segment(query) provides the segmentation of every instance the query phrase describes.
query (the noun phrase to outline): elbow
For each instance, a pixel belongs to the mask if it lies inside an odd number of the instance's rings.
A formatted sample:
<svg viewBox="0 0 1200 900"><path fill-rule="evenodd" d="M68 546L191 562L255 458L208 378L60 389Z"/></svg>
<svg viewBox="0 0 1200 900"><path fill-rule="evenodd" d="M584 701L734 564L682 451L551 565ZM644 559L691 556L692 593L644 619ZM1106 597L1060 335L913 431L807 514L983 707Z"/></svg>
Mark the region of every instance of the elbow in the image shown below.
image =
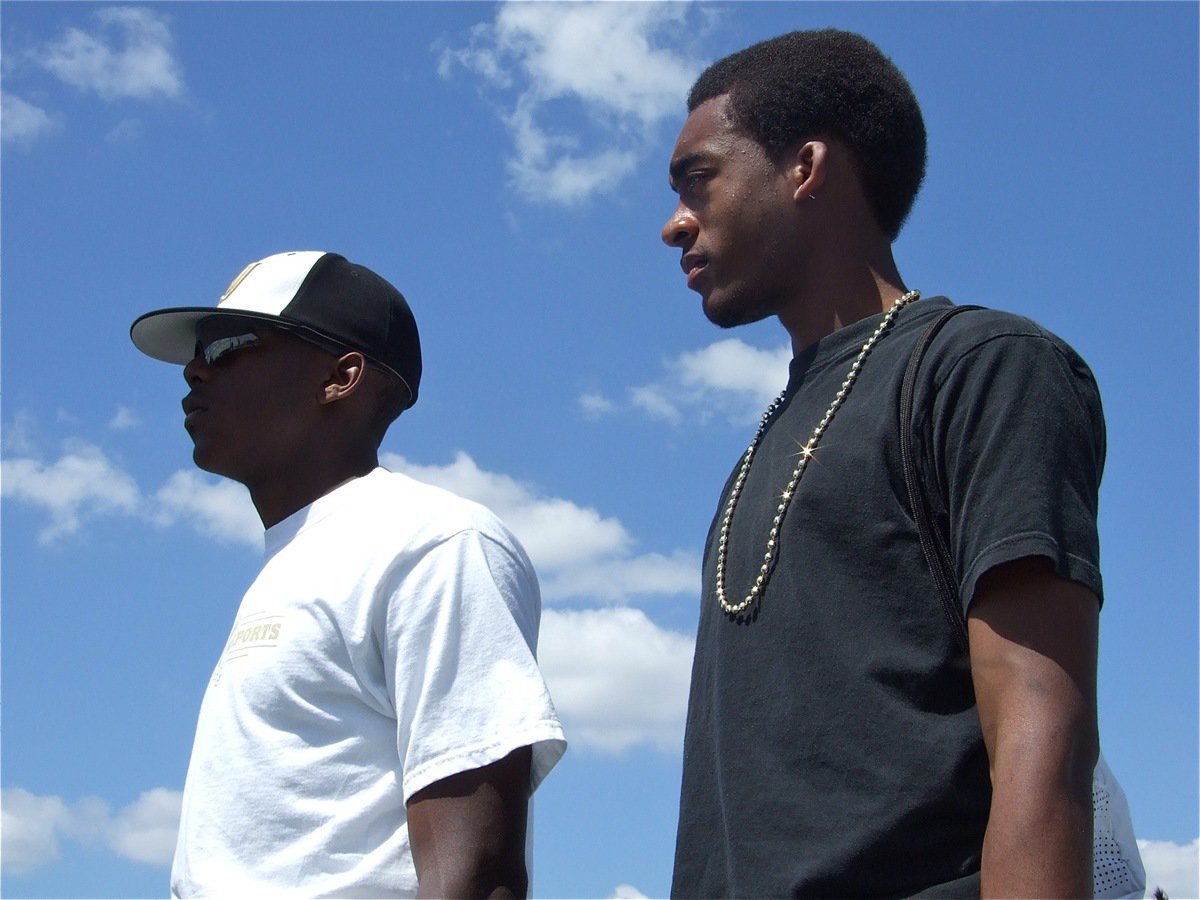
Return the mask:
<svg viewBox="0 0 1200 900"><path fill-rule="evenodd" d="M479 898L523 898L528 896L529 880L524 860L510 861L493 858L477 858L472 860L463 860L463 865L443 876L435 886L429 879L422 879L418 891L418 897L454 898L460 900Z"/></svg>
<svg viewBox="0 0 1200 900"><path fill-rule="evenodd" d="M1099 758L1099 736L1094 716L1089 722L1080 726L1071 745L1071 751L1064 762L1064 777L1072 792L1086 797L1090 806L1093 778L1093 774Z"/></svg>
<svg viewBox="0 0 1200 900"><path fill-rule="evenodd" d="M529 881L525 863L522 859L513 861L489 860L480 865L473 881L475 892L470 895L462 895L505 900L512 898L524 898L528 896Z"/></svg>
<svg viewBox="0 0 1200 900"><path fill-rule="evenodd" d="M515 868L507 873L502 877L495 879L495 886L487 896L491 898L526 898L529 894L529 884L528 873L523 862L519 867L519 871Z"/></svg>

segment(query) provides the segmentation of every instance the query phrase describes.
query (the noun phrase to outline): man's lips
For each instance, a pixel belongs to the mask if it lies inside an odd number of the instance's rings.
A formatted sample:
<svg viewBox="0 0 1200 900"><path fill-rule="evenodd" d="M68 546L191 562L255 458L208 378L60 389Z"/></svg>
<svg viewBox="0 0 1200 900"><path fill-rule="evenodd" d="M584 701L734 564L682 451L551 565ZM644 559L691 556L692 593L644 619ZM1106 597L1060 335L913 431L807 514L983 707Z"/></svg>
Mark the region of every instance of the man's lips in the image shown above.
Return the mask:
<svg viewBox="0 0 1200 900"><path fill-rule="evenodd" d="M707 258L699 254L693 254L689 253L684 255L681 261L681 267L687 278L688 287L692 287L695 279L707 266Z"/></svg>
<svg viewBox="0 0 1200 900"><path fill-rule="evenodd" d="M184 426L189 429L197 417L207 411L207 407L202 403L190 395L183 399L182 404L183 410L185 414Z"/></svg>

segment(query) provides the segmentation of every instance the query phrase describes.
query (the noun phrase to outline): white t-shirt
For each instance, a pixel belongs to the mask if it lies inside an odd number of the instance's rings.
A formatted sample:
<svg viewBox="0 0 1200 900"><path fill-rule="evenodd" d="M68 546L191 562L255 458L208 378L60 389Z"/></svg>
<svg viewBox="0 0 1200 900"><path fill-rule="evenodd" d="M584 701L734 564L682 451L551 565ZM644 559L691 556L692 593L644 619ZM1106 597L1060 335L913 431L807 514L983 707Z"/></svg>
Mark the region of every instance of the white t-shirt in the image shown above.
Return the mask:
<svg viewBox="0 0 1200 900"><path fill-rule="evenodd" d="M265 566L247 592L203 700L184 792L181 822L171 879L173 895L413 896L417 885L408 838L405 803L417 791L448 776L492 763L523 746L532 746L532 792L566 750L563 732L535 659L541 605L536 578L524 551L503 524L485 508L407 477L380 469L341 486L266 531Z"/></svg>

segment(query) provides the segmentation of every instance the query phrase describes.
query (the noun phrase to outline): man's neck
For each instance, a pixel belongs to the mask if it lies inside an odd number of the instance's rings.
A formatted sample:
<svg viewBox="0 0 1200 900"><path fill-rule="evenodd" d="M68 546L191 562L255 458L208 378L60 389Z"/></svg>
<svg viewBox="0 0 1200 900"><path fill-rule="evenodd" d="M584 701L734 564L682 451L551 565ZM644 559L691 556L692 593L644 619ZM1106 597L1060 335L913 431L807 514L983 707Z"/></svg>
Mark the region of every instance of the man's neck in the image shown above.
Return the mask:
<svg viewBox="0 0 1200 900"><path fill-rule="evenodd" d="M253 503L265 528L269 528L349 481L369 473L378 465L376 453L371 454L353 462L306 467L287 468L274 477L267 477L247 485Z"/></svg>
<svg viewBox="0 0 1200 900"><path fill-rule="evenodd" d="M835 331L873 315L886 311L906 290L888 247L875 254L875 259L861 258L850 262L829 256L822 271L813 272L806 284L799 286L795 298L778 317L790 336L794 355Z"/></svg>

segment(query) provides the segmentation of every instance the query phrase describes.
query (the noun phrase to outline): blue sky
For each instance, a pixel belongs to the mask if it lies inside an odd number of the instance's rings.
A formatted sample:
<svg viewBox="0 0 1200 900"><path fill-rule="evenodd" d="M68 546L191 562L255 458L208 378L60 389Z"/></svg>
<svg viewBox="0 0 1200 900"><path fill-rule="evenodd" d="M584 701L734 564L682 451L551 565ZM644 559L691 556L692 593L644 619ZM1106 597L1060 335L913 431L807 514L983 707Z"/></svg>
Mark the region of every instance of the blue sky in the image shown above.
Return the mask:
<svg viewBox="0 0 1200 900"><path fill-rule="evenodd" d="M3 892L5 896L162 896L196 710L242 591L258 569L260 530L243 489L194 471L181 419L181 371L138 355L126 337L131 319L153 307L210 304L247 262L284 249L333 249L384 274L408 296L421 326L427 367L420 401L385 440L386 463L488 503L514 526L539 569L545 598L541 658L573 746L537 795L534 889L537 896L662 896L669 888L688 669L697 614L699 555L721 484L786 375L786 336L773 320L728 333L710 327L657 231L673 206L665 171L690 82L707 61L792 28L836 26L866 33L910 76L931 134L927 182L895 253L910 287L1030 315L1071 342L1093 366L1105 400L1110 444L1100 506L1106 603L1102 616L1100 702L1103 751L1127 790L1152 880L1174 897L1197 896L1197 6L1193 4L773 4L180 3L132 6L2 3L2 488Z"/></svg>

